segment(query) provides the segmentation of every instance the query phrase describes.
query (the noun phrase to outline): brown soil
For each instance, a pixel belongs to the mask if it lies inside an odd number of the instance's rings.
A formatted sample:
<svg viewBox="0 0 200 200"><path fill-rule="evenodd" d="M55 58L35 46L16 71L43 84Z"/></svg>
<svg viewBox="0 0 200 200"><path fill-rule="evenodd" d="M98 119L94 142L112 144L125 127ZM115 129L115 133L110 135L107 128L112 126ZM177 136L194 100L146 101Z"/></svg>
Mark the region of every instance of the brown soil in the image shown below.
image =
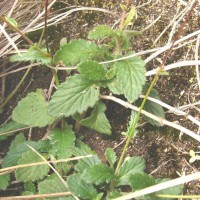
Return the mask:
<svg viewBox="0 0 200 200"><path fill-rule="evenodd" d="M199 151L199 143L183 134L183 136L177 131L168 127L163 127L157 128L147 124L140 126L138 136L132 141L126 156L133 156L138 155L145 158L147 167L146 172L151 174L156 177L162 178L166 177L173 178L178 177L183 174L188 174L200 170L200 161L189 164L189 150ZM69 20L65 23L58 25L57 28L50 31L50 45L53 50L57 50L61 38L65 37L69 40L75 38L85 38L89 30L90 30L98 24L114 24L120 17L120 5L119 1L112 0L106 1L97 1L91 5L112 10L118 15L112 16L104 13L90 12L81 12L73 14ZM138 52L139 51L152 48L153 43L158 36L168 24L178 10L178 2L174 0L169 0L165 1L157 1L138 8L138 17L131 28L135 30L141 30L147 26L160 15L162 16L157 23L147 30L140 36L133 39L133 49ZM106 136L89 129L83 127L79 130L79 134L84 136L84 140L91 148L95 150L101 159L105 162L104 153L107 147L116 148L116 151L119 156L124 145L121 132L127 130L128 119L130 114L129 110L115 103L109 102L104 102L108 105L106 113L111 123L113 131L112 136ZM195 74L194 67L171 70L169 76L161 76L155 87L160 93L160 98L166 103L175 107L193 102L197 102L199 97L197 89L194 87L195 81ZM28 77L18 92L7 105L1 115L0 121L2 125L10 116L13 108L16 106L17 102L29 92L34 91L38 88L48 89L52 76L51 71L42 66L32 69ZM185 58L189 59L192 58L192 52L188 52L188 48L182 48L172 52L167 62L170 63L176 62ZM6 77L6 91L5 96L9 95L21 78L24 72L19 72ZM197 132L197 129L183 117L168 113L165 117L170 121L178 121L183 125L193 131ZM185 194L199 194L200 181L194 181L186 184ZM195 11L186 29L184 35L199 28L199 21ZM9 141L0 142L0 156L3 158L9 145ZM32 139L37 140L41 139L45 133L43 129L38 135L38 131L33 130ZM165 44L168 37L169 31L168 30L155 46L161 46ZM147 64L147 70L157 67L159 62L155 61ZM91 6L89 1L80 1L68 1L70 5L81 2L85 5ZM187 111L195 117L199 117L199 113L192 108ZM140 5L147 2L147 0L141 0ZM63 80L66 74L60 74ZM13 68L22 66L21 63ZM133 3L138 6L135 0ZM141 119L141 124L145 120ZM184 91L183 95L180 94Z"/></svg>

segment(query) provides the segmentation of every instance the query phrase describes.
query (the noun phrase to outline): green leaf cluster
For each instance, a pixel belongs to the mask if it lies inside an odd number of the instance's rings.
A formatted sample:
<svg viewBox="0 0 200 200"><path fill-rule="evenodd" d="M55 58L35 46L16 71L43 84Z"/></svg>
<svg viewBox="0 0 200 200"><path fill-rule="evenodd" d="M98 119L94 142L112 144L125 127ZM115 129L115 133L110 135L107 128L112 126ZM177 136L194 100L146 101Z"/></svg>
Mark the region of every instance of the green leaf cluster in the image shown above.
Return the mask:
<svg viewBox="0 0 200 200"><path fill-rule="evenodd" d="M30 47L27 52L25 52L18 54L12 55L9 60L11 62L21 62L25 61L36 62L41 62L41 63L46 65L51 63L52 59L51 58L47 53L47 50L44 48L43 48L40 50L44 52L43 53L38 51L37 49L36 51L35 45L34 45Z"/></svg>
<svg viewBox="0 0 200 200"><path fill-rule="evenodd" d="M48 103L45 99L45 97L43 91L44 90L39 89L38 88L36 92L32 92L30 93L18 103L17 107L13 110L12 117L13 120L18 123L26 125L30 127L45 127L45 126L53 123L54 119L54 118L47 113L47 109Z"/></svg>
<svg viewBox="0 0 200 200"><path fill-rule="evenodd" d="M25 136L21 133L17 135L11 144L8 152L1 164L2 168L18 165L24 165L32 163L38 164L16 169L14 173L17 180L24 182L24 190L23 195L32 194L48 194L69 191L81 199L96 200L104 198L110 199L121 196L124 186L129 186L133 192L156 184L165 180L157 180L145 173L145 160L141 157L136 156L132 157L127 157L119 168L118 172L114 172L117 159L114 149L108 148L105 153L106 162L102 163L97 154L82 142L76 140L75 134L70 125L66 124L65 118L85 113L85 117L79 120L80 125L93 129L101 133L111 135L111 126L105 114L106 109L106 105L100 100L102 91L111 92L116 95L124 95L128 102L140 105L141 101L138 99L142 91L147 92L145 72L145 63L140 57L136 56L115 62L101 62L123 57L132 54L129 50L130 44L131 32L111 28L105 25L97 26L97 27L89 33L88 38L95 41L88 41L81 39L71 41L61 46L54 56L53 61L40 52L36 50L34 46L29 49L27 53L12 56L9 61L38 61L47 64L53 63L57 64L61 63L67 66L76 66L77 70L75 75L67 77L65 81L59 85L48 103L42 89L38 89L34 92L30 93L18 103L12 114L12 122L0 128L0 134L12 130L23 127L39 127L41 128L62 120L61 128L54 128L50 132L48 140L34 141L27 141ZM50 171L50 166L46 163L40 164L45 160L51 160L66 159L75 156L84 156L89 154L93 156L82 159L65 163L52 163L51 166L61 175L58 176ZM144 109L160 117L164 117L164 112L161 106L148 100L145 105ZM5 190L9 184L10 175L1 175L0 182L0 189ZM129 26L135 15L135 10L131 9L125 22L125 27ZM182 186L171 188L171 193L178 194L182 191ZM158 93L154 88L149 96L159 99ZM127 133L128 133L131 125L135 118L135 113L132 113ZM158 199L155 194L143 197L143 199ZM56 199L75 199L73 196L53 198ZM160 124L150 119L146 119L155 126ZM61 180L62 176L66 178ZM161 191L162 194L167 191ZM33 151L30 146L35 150Z"/></svg>

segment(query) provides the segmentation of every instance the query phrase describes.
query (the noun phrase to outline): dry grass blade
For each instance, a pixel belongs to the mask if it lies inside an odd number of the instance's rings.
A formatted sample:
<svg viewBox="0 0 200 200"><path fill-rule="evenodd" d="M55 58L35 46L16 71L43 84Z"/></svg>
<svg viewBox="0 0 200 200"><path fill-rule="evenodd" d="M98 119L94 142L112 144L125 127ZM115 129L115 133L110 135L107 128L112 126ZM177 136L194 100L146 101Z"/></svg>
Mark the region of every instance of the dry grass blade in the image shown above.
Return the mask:
<svg viewBox="0 0 200 200"><path fill-rule="evenodd" d="M13 11L13 15L12 17L17 21L19 25L19 29L25 34L34 31L44 28L44 16L45 12L44 7L41 3L38 3L38 1L31 1L27 2L27 1L22 0L18 2L18 3L15 10ZM76 8L66 8L66 12L62 9L55 12L49 12L48 21L47 19L48 26L53 25L60 23L66 18L74 12L83 11L89 11L87 10L94 11L103 12L105 13L114 15L114 13L105 9L100 8L84 7L80 7ZM10 45L5 39L3 37L0 43L0 57L1 57L6 54L12 49L10 49ZM11 31L8 32L13 41L17 41L20 37L21 36ZM56 0L53 0L49 2L48 11L52 7ZM7 14L8 10L6 10L3 14ZM7 7L11 6L12 5L8 4ZM23 19L26 18L26 20Z"/></svg>
<svg viewBox="0 0 200 200"><path fill-rule="evenodd" d="M68 186L66 182L54 167L49 163L48 162L43 156L32 147L30 145L26 145L34 152L48 165L49 165L49 166L58 177L62 183L65 187L68 192ZM79 200L79 198L72 194L75 199L78 200Z"/></svg>
<svg viewBox="0 0 200 200"><path fill-rule="evenodd" d="M163 69L166 71L177 68L183 67L200 65L200 60L191 60L189 61L183 61L175 63L173 63L164 67ZM158 69L159 68L151 70L147 72L146 71L146 76L156 75L155 74L157 73Z"/></svg>
<svg viewBox="0 0 200 200"><path fill-rule="evenodd" d="M70 196L73 194L70 192L63 192L61 193L42 194L32 195L18 196L2 197L0 197L1 200L15 200L19 199L19 200L23 199L27 200L28 199L36 199L41 198L43 199L48 198L63 197Z"/></svg>
<svg viewBox="0 0 200 200"><path fill-rule="evenodd" d="M9 42L19 55L20 53L20 52L17 46L13 40L12 41L12 37L11 39L9 35L5 30L4 27L0 24L0 30Z"/></svg>
<svg viewBox="0 0 200 200"><path fill-rule="evenodd" d="M138 197L160 191L161 190L167 189L171 187L172 187L189 182L195 180L199 179L200 177L200 172L199 172L192 174L180 177L181 178L177 178L173 180L172 180L162 183L146 188L136 192L130 193L121 197L113 199L114 200L127 200Z"/></svg>
<svg viewBox="0 0 200 200"><path fill-rule="evenodd" d="M86 156L81 156L65 159L54 160L48 161L38 162L30 163L21 165L11 166L13 167L4 168L0 169L0 175L4 174L6 171L6 173L10 173L10 171L13 171L20 168L30 167L39 165L43 165L53 163L53 164L57 163L66 162L78 160L94 156L92 155L88 155Z"/></svg>
<svg viewBox="0 0 200 200"><path fill-rule="evenodd" d="M160 124L169 126L178 130L186 134L191 137L200 142L200 136L192 131L186 128L175 123L171 122L167 120L156 116L144 110L143 109L141 113L150 118L160 123ZM129 103L117 98L113 96L101 95L100 97L103 99L111 100L118 103L127 108L129 108L138 112L139 108Z"/></svg>

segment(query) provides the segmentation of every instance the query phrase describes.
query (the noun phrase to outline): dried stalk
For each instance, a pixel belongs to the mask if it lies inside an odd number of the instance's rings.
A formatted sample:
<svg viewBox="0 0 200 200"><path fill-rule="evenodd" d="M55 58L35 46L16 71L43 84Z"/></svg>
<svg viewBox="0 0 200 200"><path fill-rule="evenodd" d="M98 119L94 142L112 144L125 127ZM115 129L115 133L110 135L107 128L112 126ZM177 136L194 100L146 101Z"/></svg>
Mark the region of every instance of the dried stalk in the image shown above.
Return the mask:
<svg viewBox="0 0 200 200"><path fill-rule="evenodd" d="M171 122L167 120L160 117L158 117L144 110L142 110L141 113L150 118L158 122L162 125L166 125L170 127L172 127L186 134L191 137L200 142L200 135L199 135L188 129L184 127L173 122ZM139 108L129 103L117 98L113 96L101 95L100 98L108 100L111 100L117 103L122 105L127 108L129 108L138 112L139 110Z"/></svg>

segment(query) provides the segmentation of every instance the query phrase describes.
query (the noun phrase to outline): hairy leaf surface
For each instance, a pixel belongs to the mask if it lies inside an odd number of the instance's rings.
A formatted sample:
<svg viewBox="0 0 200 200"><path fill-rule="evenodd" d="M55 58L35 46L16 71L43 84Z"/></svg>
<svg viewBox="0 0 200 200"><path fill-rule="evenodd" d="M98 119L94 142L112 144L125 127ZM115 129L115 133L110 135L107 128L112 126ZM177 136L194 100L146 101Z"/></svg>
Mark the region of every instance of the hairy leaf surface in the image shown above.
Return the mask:
<svg viewBox="0 0 200 200"><path fill-rule="evenodd" d="M8 137L13 135L13 134L9 134L1 135L2 134L6 133L7 132L13 131L13 133L15 133L15 129L17 133L18 128L19 129L24 128L27 126L23 124L20 124L14 121L11 121L1 126L0 129L0 140L4 140Z"/></svg>
<svg viewBox="0 0 200 200"><path fill-rule="evenodd" d="M18 145L26 141L26 139L24 135L25 134L19 133L21 134L16 135L14 140L12 142L9 148L9 151L16 148Z"/></svg>
<svg viewBox="0 0 200 200"><path fill-rule="evenodd" d="M104 183L108 183L116 178L114 174L114 169L111 168L101 163L100 164L94 165L84 171L81 177L87 182L89 183L93 183L97 185Z"/></svg>
<svg viewBox="0 0 200 200"><path fill-rule="evenodd" d="M104 25L100 25L96 27L91 31L89 33L88 38L91 39L101 39L115 36L116 34L114 30L112 30L110 26Z"/></svg>
<svg viewBox="0 0 200 200"><path fill-rule="evenodd" d="M77 75L70 77L63 83L59 86L57 90L52 97L52 98L49 104L49 114L56 117L64 116L68 116L72 115L76 113L81 113L85 111L90 107L93 107L98 100L99 98L99 91L96 87L96 85L92 82L91 82L80 75Z"/></svg>
<svg viewBox="0 0 200 200"><path fill-rule="evenodd" d="M106 75L107 75L106 71L103 66L104 65L99 64L97 61L87 60L88 61L84 61L79 64L78 67L79 72L86 78L92 80L96 81L105 80L107 79Z"/></svg>
<svg viewBox="0 0 200 200"><path fill-rule="evenodd" d="M39 165L28 167L27 167L16 169L15 174L17 180L25 182L30 181L34 181L43 179L48 173L50 169L49 165L47 164L43 164L45 165ZM18 162L18 165L33 163L38 162L43 162L43 159L39 157L40 156L35 153L36 152L31 151L23 153L21 157Z"/></svg>
<svg viewBox="0 0 200 200"><path fill-rule="evenodd" d="M65 45L62 46L60 50L59 49L55 55L54 60L56 63L60 61L64 63L66 65L75 65L84 60L90 59L96 56L100 50L98 46L94 43L92 43L82 39L78 39L80 40L73 40L69 43Z"/></svg>
<svg viewBox="0 0 200 200"><path fill-rule="evenodd" d="M146 111L151 113L159 117L164 118L165 118L165 113L161 105L158 104L152 101L148 100L147 100L144 106L144 110L146 110ZM158 91L156 89L152 89L149 96L154 98L160 100ZM145 116L145 117L148 121L148 122L152 124L153 125L160 126L162 125L158 122L152 119ZM136 103L136 105L140 106L142 101L143 100L138 100ZM148 89L148 85L145 85L144 90L145 94L146 93Z"/></svg>
<svg viewBox="0 0 200 200"><path fill-rule="evenodd" d="M62 182L58 177L58 176L54 174L52 175L51 175L46 179L38 183L39 194L50 194L55 193L68 192L68 190ZM44 199L48 200L68 200L70 196L62 196L64 197L47 198ZM73 197L72 199L74 199Z"/></svg>
<svg viewBox="0 0 200 200"><path fill-rule="evenodd" d="M30 93L18 103L17 107L13 110L12 117L13 120L19 123L27 125L31 127L44 127L49 124L51 124L54 120L54 118L48 115L47 110L48 102L45 101L44 95L42 90L38 88L36 92L32 92Z"/></svg>
<svg viewBox="0 0 200 200"><path fill-rule="evenodd" d="M184 187L184 185L182 184L180 185L179 185L172 187L159 191L153 194L157 195L156 194L171 195L181 195L183 191ZM162 183L170 180L169 178L165 178L163 179L157 179L155 180L156 184ZM155 199L160 200L171 200L176 198L160 198L158 197Z"/></svg>
<svg viewBox="0 0 200 200"><path fill-rule="evenodd" d="M116 163L117 158L116 154L112 148L107 148L105 154L106 158L109 163L111 167L114 167L115 161Z"/></svg>
<svg viewBox="0 0 200 200"><path fill-rule="evenodd" d="M129 180L131 175L136 173L140 173L144 171L145 167L145 162L143 158L142 157L138 157L137 156L133 157L127 157L121 167L120 167L118 175L119 175L119 181L118 185L127 185L129 184Z"/></svg>
<svg viewBox="0 0 200 200"><path fill-rule="evenodd" d="M81 125L91 128L101 133L107 134L111 134L111 127L109 122L105 114L106 107L102 102L98 102L91 116L81 121Z"/></svg>
<svg viewBox="0 0 200 200"><path fill-rule="evenodd" d="M34 49L34 46L30 48L27 52L23 53L20 54L22 55L16 54L11 56L9 60L11 62L19 62L26 61L37 62L41 62L43 64L50 64L51 62L51 57L49 56L47 56L38 51ZM47 50L45 49L41 49L45 52L43 53L47 53Z"/></svg>
<svg viewBox="0 0 200 200"><path fill-rule="evenodd" d="M107 83L108 87L111 91L112 93L113 91L113 93L118 95L123 94L123 89L121 85L120 80L116 78L115 78L109 82L108 81L108 85Z"/></svg>
<svg viewBox="0 0 200 200"><path fill-rule="evenodd" d="M138 57L133 57L133 58L116 62L114 66L115 66L116 70L117 78L121 85L123 89L125 97L129 100L128 101L132 103L133 102L138 98L142 91L142 88L144 84L146 79L145 74L145 64L143 60Z"/></svg>
<svg viewBox="0 0 200 200"><path fill-rule="evenodd" d="M9 186L10 178L10 174L2 174L4 175L0 175L0 190L7 190L5 189Z"/></svg>
<svg viewBox="0 0 200 200"><path fill-rule="evenodd" d="M80 159L76 165L75 166L75 170L80 173L81 173L87 169L88 168L92 166L100 163L101 162L99 158L98 157L95 152L93 152L90 150L81 149L76 147L74 148L70 148L69 151L75 156L80 156L93 155L92 157L84 158L85 159Z"/></svg>
<svg viewBox="0 0 200 200"><path fill-rule="evenodd" d="M98 194L96 190L92 184L88 184L85 180L80 177L80 175L76 174L69 176L67 180L69 187L70 191L74 193L74 194L80 198L87 199L95 199L95 198Z"/></svg>
<svg viewBox="0 0 200 200"><path fill-rule="evenodd" d="M38 151L42 150L45 151L49 150L50 146L49 142L44 140L42 140L37 142L33 141L27 141L17 145L16 147L10 149L7 154L4 158L2 162L2 166L3 168L12 166L17 164L18 161L21 157L24 152L31 151L31 150L27 145L27 144L34 148L34 149Z"/></svg>
<svg viewBox="0 0 200 200"><path fill-rule="evenodd" d="M54 155L55 155L60 159L69 158L71 156L71 152L69 152L68 148L71 147L73 147L75 144L75 137L74 133L71 128L72 127L69 126L65 127L66 128L62 130L58 129L53 130L50 136L51 140L52 148L53 146L53 151Z"/></svg>
<svg viewBox="0 0 200 200"><path fill-rule="evenodd" d="M131 175L130 176L130 184L132 188L134 191L137 190L143 189L150 186L155 185L155 181L153 177L148 175L144 173L136 173Z"/></svg>

